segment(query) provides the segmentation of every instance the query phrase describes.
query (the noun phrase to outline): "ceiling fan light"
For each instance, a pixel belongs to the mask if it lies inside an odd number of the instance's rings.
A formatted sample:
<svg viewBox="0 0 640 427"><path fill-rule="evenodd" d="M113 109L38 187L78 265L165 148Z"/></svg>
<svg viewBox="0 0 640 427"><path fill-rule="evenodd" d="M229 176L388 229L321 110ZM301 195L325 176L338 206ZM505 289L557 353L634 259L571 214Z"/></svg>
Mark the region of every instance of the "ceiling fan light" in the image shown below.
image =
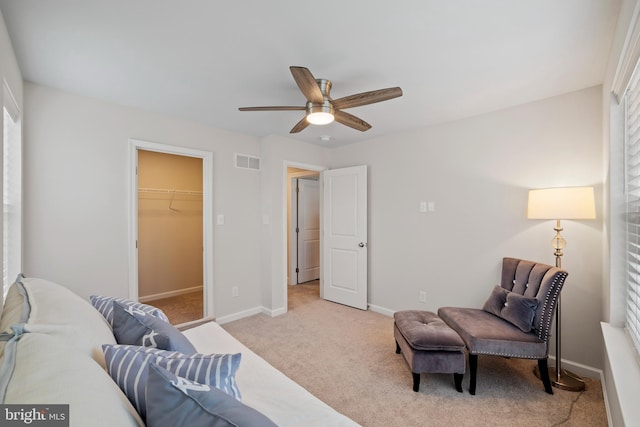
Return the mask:
<svg viewBox="0 0 640 427"><path fill-rule="evenodd" d="M334 121L334 117L333 114L326 112L315 112L307 115L306 119L310 123L316 125L323 125L328 124Z"/></svg>
<svg viewBox="0 0 640 427"><path fill-rule="evenodd" d="M330 123L334 121L334 109L330 102L326 98L324 104L319 104L307 103L307 114L306 118L309 123L316 125L325 125Z"/></svg>

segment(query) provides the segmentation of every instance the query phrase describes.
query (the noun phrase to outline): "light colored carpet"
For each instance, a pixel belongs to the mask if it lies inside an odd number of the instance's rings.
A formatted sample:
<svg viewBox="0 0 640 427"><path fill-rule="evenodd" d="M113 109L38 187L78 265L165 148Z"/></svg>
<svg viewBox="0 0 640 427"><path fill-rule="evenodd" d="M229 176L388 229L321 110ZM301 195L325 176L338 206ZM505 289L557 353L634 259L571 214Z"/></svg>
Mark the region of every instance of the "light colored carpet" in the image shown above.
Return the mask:
<svg viewBox="0 0 640 427"><path fill-rule="evenodd" d="M203 297L202 290L176 296L150 301L149 304L159 308L167 315L171 324L178 325L193 321L200 320L203 316Z"/></svg>
<svg viewBox="0 0 640 427"><path fill-rule="evenodd" d="M531 373L536 361L490 357L479 357L477 395L471 396L468 392L469 373L465 375L463 383L464 393L458 393L454 388L452 375L436 374L422 374L419 393L412 392L412 376L402 355L396 354L392 318L369 311L362 311L319 299L317 282L290 287L288 313L272 318L261 314L222 325L226 330L274 366L329 405L364 426L580 426L607 426L607 420L600 381L587 379L587 391L577 393L554 389L554 395L545 394L542 383Z"/></svg>

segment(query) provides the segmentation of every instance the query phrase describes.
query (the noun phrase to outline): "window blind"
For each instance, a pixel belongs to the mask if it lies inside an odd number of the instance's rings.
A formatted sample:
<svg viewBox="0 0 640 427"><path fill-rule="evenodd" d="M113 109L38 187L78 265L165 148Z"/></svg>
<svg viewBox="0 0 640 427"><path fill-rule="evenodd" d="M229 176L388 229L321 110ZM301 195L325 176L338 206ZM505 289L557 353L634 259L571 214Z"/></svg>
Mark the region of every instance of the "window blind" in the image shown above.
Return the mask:
<svg viewBox="0 0 640 427"><path fill-rule="evenodd" d="M625 107L625 173L627 250L626 251L626 270L627 286L625 326L637 349L640 353L640 72L634 72L624 97Z"/></svg>
<svg viewBox="0 0 640 427"><path fill-rule="evenodd" d="M3 296L7 293L9 287L22 269L22 214L21 210L22 204L22 152L20 111L5 81L4 87L3 114Z"/></svg>

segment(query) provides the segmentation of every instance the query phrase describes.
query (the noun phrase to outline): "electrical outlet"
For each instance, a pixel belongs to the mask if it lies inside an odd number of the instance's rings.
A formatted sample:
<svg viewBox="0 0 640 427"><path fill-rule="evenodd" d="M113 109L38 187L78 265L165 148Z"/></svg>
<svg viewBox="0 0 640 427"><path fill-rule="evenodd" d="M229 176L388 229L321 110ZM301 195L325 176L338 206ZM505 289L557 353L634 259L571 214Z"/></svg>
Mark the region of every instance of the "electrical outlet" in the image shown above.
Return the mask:
<svg viewBox="0 0 640 427"><path fill-rule="evenodd" d="M237 286L233 286L235 287L232 287L232 297L238 297L239 295L239 288Z"/></svg>
<svg viewBox="0 0 640 427"><path fill-rule="evenodd" d="M419 302L426 303L426 292L424 291L420 291L419 294Z"/></svg>

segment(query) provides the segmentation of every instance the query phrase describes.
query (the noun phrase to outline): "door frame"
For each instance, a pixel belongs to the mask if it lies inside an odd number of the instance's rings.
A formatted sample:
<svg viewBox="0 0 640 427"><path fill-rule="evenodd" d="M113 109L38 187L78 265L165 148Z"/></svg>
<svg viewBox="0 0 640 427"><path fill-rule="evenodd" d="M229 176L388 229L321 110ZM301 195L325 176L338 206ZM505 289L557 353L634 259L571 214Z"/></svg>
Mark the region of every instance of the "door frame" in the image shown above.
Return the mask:
<svg viewBox="0 0 640 427"><path fill-rule="evenodd" d="M287 238L287 233L288 229L287 224L288 205L287 201L288 197L288 183L289 181L288 168L292 168L303 169L312 172L316 172L320 173L329 168L326 166L309 164L285 160L284 159L282 172L283 174L281 195L282 193L282 242L284 243L282 246L282 272L284 272L284 278L281 290L283 295L284 306L282 310L282 314L288 312L288 292L289 280L287 248L289 247L290 243ZM322 274L320 280L320 296L323 297L322 288ZM322 195L322 182L319 179L320 191L320 195ZM322 212L322 196L320 198L320 212ZM322 234L322 220L319 229Z"/></svg>
<svg viewBox="0 0 640 427"><path fill-rule="evenodd" d="M138 181L137 176L138 150L153 151L168 154L198 158L202 159L203 189L203 272L203 318L214 318L214 313L213 248L213 219L212 210L213 152L134 139L129 139L129 265L129 299L137 301L139 296L138 291L138 253L137 249L138 227Z"/></svg>

